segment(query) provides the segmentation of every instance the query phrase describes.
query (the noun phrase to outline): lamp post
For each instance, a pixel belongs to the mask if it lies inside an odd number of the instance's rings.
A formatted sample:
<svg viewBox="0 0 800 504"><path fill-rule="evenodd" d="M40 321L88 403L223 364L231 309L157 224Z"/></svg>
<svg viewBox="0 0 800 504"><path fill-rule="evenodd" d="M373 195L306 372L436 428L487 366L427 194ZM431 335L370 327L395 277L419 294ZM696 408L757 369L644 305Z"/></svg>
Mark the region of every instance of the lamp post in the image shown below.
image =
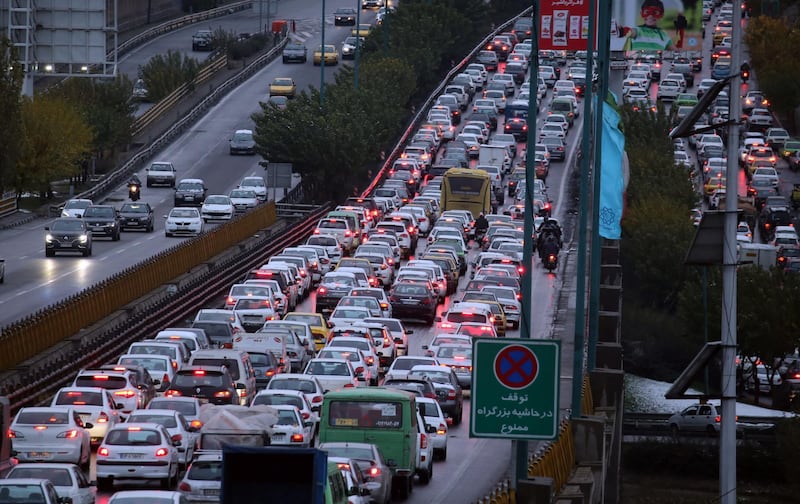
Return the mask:
<svg viewBox="0 0 800 504"><path fill-rule="evenodd" d="M321 5L322 3L321 24L322 25L321 32L321 58L320 65L321 69L320 76L320 106L322 106L324 102L324 81L325 59L325 20L326 4L325 0L322 0Z"/></svg>
<svg viewBox="0 0 800 504"><path fill-rule="evenodd" d="M356 32L355 36L356 40L354 56L354 89L357 91L359 87L359 66L360 46L360 24L361 0L356 0L356 9L357 13L356 26Z"/></svg>

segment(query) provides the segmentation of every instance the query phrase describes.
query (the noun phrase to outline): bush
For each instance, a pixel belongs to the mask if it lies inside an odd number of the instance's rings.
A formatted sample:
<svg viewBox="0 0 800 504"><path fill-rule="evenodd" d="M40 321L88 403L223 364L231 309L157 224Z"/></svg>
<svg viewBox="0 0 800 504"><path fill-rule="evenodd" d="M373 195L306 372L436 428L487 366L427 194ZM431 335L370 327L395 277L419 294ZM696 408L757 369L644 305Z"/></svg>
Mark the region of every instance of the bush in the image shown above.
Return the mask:
<svg viewBox="0 0 800 504"><path fill-rule="evenodd" d="M247 38L239 39L230 44L227 48L227 55L229 59L238 60L249 57L262 51L271 43L272 34L260 33Z"/></svg>
<svg viewBox="0 0 800 504"><path fill-rule="evenodd" d="M192 82L196 77L201 66L197 60L183 55L177 51L169 51L164 55L156 55L145 65L140 67L139 72L140 77L145 81L149 94L149 99L156 103L184 84Z"/></svg>

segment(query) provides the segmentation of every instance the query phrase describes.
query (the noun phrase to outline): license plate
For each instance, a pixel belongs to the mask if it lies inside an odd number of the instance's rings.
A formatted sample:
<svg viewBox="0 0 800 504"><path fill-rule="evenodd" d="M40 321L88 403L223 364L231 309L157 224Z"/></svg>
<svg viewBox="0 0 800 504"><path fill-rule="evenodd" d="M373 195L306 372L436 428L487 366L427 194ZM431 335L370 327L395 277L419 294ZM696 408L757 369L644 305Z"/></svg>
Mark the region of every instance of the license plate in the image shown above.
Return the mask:
<svg viewBox="0 0 800 504"><path fill-rule="evenodd" d="M220 489L204 489L203 491L203 495L213 496L217 496L220 495Z"/></svg>
<svg viewBox="0 0 800 504"><path fill-rule="evenodd" d="M120 453L120 458L123 459L142 459L144 455L143 453Z"/></svg>
<svg viewBox="0 0 800 504"><path fill-rule="evenodd" d="M104 228L101 226L93 226L92 229L94 231L102 231Z"/></svg>
<svg viewBox="0 0 800 504"><path fill-rule="evenodd" d="M185 196L185 199L188 200L194 200L194 196Z"/></svg>
<svg viewBox="0 0 800 504"><path fill-rule="evenodd" d="M32 458L48 458L52 455L51 454L50 452L29 452L28 455Z"/></svg>

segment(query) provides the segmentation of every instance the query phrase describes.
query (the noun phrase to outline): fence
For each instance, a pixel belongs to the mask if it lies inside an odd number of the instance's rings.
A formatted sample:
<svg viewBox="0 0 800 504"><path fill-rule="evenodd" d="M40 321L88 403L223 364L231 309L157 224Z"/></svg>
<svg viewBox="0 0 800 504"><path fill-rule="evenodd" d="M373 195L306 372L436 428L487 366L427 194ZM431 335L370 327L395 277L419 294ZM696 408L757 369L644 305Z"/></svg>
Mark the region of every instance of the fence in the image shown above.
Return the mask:
<svg viewBox="0 0 800 504"><path fill-rule="evenodd" d="M1 195L0 196L0 218L10 215L18 210L16 194L11 192Z"/></svg>

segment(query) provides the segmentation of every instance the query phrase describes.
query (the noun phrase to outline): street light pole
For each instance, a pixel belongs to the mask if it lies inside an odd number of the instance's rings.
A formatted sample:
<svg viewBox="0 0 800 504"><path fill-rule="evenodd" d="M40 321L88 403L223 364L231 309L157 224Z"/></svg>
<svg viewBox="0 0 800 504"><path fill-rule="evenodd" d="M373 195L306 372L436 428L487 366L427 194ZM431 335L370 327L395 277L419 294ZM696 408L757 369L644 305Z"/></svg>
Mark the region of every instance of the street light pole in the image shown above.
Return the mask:
<svg viewBox="0 0 800 504"><path fill-rule="evenodd" d="M356 36L355 34L356 41L354 57L354 89L357 91L359 87L359 77L360 35L360 24L361 0L356 0L357 19L356 20Z"/></svg>
<svg viewBox="0 0 800 504"><path fill-rule="evenodd" d="M321 69L320 76L320 106L322 106L324 102L324 81L325 59L325 20L326 4L325 0L322 0L321 29L321 58L320 65Z"/></svg>

